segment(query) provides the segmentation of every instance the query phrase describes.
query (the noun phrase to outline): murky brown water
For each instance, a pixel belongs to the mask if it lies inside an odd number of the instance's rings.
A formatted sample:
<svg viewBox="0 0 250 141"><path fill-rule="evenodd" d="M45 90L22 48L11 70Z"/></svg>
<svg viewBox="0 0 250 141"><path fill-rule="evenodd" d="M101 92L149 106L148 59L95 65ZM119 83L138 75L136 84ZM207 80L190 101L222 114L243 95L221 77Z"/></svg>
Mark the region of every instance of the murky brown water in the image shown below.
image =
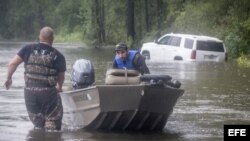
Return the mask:
<svg viewBox="0 0 250 141"><path fill-rule="evenodd" d="M30 141L94 141L128 141L132 140L143 141L192 141L196 140L211 141L219 141L223 140L223 124L250 124L250 73L249 69L239 68L234 62L220 63L170 62L165 63L153 62L147 62L147 63L152 74L167 74L182 82L182 87L185 91L184 95L180 98L163 132L151 133L136 133L88 132L82 129L76 129L63 125L63 130L59 132L45 132L37 130L33 130L33 126L29 120L25 108L23 96L23 66L19 67L13 77L13 86L8 92L2 87L6 76L7 64L20 48L20 45L25 43L0 43L0 141L21 141L25 140ZM57 44L56 47L64 53L67 61L67 71L65 85L70 85L70 75L72 66L75 61L80 58L88 59L92 61L94 65L96 74L96 84L102 84L104 81L104 75L113 58L114 52L110 49L88 49L75 45L61 45Z"/></svg>

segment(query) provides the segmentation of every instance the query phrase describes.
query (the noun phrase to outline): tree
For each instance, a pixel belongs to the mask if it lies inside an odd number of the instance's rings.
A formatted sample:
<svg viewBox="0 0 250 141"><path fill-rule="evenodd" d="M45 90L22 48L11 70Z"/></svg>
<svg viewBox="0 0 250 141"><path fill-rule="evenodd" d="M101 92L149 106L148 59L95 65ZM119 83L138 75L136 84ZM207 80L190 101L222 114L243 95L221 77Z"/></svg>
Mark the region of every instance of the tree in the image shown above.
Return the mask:
<svg viewBox="0 0 250 141"><path fill-rule="evenodd" d="M10 5L10 1L8 0L0 0L0 24L1 22L0 31L0 39L3 38L10 38L10 34L7 29L8 29L8 14L9 10L8 8Z"/></svg>
<svg viewBox="0 0 250 141"><path fill-rule="evenodd" d="M130 39L131 37L132 41L134 41L135 37L135 32L134 17L134 0L127 0L127 38Z"/></svg>
<svg viewBox="0 0 250 141"><path fill-rule="evenodd" d="M97 34L96 32L97 36L99 45L105 42L105 20L104 16L105 18L104 11L104 1L102 0L95 0L95 14L97 29Z"/></svg>
<svg viewBox="0 0 250 141"><path fill-rule="evenodd" d="M149 19L148 6L148 0L144 0L145 4L145 19L146 27L146 31L149 32L150 30L149 23Z"/></svg>

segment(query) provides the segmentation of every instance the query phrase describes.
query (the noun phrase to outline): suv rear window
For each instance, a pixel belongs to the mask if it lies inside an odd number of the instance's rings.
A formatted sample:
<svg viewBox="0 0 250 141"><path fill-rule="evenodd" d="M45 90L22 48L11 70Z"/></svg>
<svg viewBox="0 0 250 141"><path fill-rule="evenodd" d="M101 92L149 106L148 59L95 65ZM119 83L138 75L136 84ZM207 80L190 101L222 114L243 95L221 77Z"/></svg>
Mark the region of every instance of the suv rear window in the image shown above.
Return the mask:
<svg viewBox="0 0 250 141"><path fill-rule="evenodd" d="M221 42L207 41L197 41L197 50L211 51L220 52L224 52L224 50L223 43Z"/></svg>

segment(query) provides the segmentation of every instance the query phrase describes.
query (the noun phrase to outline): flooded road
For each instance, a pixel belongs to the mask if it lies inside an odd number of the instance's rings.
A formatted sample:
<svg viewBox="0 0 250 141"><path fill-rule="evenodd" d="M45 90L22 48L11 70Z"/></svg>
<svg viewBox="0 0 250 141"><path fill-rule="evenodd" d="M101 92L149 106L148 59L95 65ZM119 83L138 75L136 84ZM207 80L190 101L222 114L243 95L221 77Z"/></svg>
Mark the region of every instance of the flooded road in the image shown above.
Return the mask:
<svg viewBox="0 0 250 141"><path fill-rule="evenodd" d="M185 91L184 95L179 99L174 109L173 113L170 117L163 132L149 133L125 133L103 132L88 132L82 129L78 129L69 127L64 124L61 132L45 132L37 130L33 130L33 126L29 120L25 107L23 96L23 88L24 84L23 77L23 64L18 68L13 77L13 85L11 89L7 91L2 87L6 77L7 65L10 60L20 48L22 43L10 44L0 43L0 141L65 141L128 141L132 140L143 141L201 141L223 141L223 126L226 124L250 124L250 70L245 68L239 68L234 62L220 63L206 63L184 62L167 62L163 63L155 62L147 62L149 68L152 74L167 74L178 80L182 83L182 87ZM56 44L56 48L65 55L67 63L67 69L65 85L70 86L70 76L73 64L76 60L82 58L91 60L94 65L96 76L96 84L102 84L104 81L104 75L111 63L114 55L114 51L110 49L89 49L75 45L64 45Z"/></svg>

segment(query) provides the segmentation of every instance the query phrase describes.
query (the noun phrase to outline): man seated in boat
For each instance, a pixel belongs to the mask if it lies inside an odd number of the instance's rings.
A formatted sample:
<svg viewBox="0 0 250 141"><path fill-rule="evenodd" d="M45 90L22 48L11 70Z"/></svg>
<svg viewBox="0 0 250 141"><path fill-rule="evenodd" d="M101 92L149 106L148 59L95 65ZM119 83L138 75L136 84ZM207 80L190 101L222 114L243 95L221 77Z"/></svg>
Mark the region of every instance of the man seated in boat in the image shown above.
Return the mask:
<svg viewBox="0 0 250 141"><path fill-rule="evenodd" d="M127 68L125 69L135 70L139 71L142 75L144 74L148 74L150 73L148 68L145 62L145 59L138 51L134 50L128 50L128 48L126 44L124 43L118 43L115 48L116 54L113 64L113 68L122 69Z"/></svg>

